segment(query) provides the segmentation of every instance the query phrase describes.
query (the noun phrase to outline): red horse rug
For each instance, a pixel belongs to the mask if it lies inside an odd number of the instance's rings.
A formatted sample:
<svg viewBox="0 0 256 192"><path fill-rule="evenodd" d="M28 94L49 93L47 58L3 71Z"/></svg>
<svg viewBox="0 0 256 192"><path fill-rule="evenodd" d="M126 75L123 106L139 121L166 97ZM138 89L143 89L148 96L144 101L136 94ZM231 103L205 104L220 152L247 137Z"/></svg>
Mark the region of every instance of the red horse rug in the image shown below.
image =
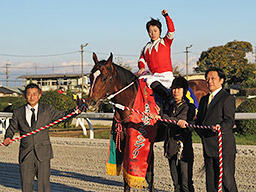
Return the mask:
<svg viewBox="0 0 256 192"><path fill-rule="evenodd" d="M112 175L120 175L122 166L123 168L123 174L124 178L130 187L141 188L146 184L145 180L146 174L148 168L152 153L154 140L156 135L156 126L154 126L157 120L152 120L146 115L139 114L133 111L129 117L129 121L128 125L126 129L126 138L123 152L118 149L120 148L116 146L120 144L116 138L116 132L112 131L110 135L110 142L107 161L106 170L107 174ZM139 80L139 86L138 90L133 107L135 109L142 112L149 113L157 113L156 109L156 105L152 90L148 88L146 84L143 80Z"/></svg>

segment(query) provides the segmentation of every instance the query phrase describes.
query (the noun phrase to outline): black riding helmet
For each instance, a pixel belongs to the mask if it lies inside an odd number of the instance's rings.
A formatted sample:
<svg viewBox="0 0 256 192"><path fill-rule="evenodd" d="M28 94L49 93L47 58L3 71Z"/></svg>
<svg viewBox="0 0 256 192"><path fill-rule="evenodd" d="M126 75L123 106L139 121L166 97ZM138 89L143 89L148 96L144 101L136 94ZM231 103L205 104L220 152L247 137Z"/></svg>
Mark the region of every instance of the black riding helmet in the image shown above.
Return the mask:
<svg viewBox="0 0 256 192"><path fill-rule="evenodd" d="M175 78L172 83L171 89L178 88L183 88L185 90L189 89L188 88L188 81L183 77L179 76Z"/></svg>

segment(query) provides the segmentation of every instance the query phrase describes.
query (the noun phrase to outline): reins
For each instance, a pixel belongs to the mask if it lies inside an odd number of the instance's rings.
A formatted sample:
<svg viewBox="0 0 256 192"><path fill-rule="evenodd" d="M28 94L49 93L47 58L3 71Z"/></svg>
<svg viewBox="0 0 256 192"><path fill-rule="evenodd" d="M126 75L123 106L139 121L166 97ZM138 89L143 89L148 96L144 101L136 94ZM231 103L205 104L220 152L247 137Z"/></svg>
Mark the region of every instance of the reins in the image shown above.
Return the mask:
<svg viewBox="0 0 256 192"><path fill-rule="evenodd" d="M133 85L135 81L132 82L128 85L123 88L115 93L112 94L107 97L106 100L110 100L114 98L114 97L122 92L128 88L132 85Z"/></svg>
<svg viewBox="0 0 256 192"><path fill-rule="evenodd" d="M103 102L107 102L114 98L115 96L121 93L127 89L134 84L135 81L137 81L137 79L133 81L129 84L116 92L111 94L109 94L109 92L111 88L113 80L115 80L115 76L111 75L113 74L113 71L110 69L109 69L111 73L110 81L107 92L106 93L106 97L102 99Z"/></svg>

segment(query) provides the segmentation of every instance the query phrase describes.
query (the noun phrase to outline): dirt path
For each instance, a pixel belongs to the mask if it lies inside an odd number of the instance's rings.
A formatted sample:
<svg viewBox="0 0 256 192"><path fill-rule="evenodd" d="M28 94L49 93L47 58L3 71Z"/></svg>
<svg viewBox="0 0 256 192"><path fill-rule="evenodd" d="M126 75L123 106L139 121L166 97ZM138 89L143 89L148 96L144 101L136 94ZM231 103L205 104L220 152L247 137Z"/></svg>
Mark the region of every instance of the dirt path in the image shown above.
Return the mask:
<svg viewBox="0 0 256 192"><path fill-rule="evenodd" d="M104 192L111 191L115 192L122 191L122 177L105 175L105 167L108 145L108 140L92 140L81 138L64 138L51 137L54 151L54 159L52 160L51 181L51 187L52 191L61 192L61 191L96 192ZM236 165L236 178L239 191L250 192L256 191L256 184L255 180L256 176L256 146L238 146L238 151ZM18 143L14 143L7 147L0 147L0 192L13 191L21 191L19 179L19 174L17 161L18 157ZM162 142L155 145L155 184L157 191L167 192L168 191L173 191L172 183L168 169L167 161L163 156ZM205 178L204 173L199 172L203 164L201 144L194 144L195 157L194 170L194 183L196 191L205 191ZM147 191L145 190L131 190L134 191Z"/></svg>

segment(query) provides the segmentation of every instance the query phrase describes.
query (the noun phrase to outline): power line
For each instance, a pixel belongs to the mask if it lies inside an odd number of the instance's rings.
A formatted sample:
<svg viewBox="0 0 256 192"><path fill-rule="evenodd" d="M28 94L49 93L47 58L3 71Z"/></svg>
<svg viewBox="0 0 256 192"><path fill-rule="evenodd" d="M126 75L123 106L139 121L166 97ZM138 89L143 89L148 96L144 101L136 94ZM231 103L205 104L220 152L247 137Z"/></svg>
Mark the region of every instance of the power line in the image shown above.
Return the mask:
<svg viewBox="0 0 256 192"><path fill-rule="evenodd" d="M18 79L8 79L8 82L15 82L20 81L21 82L25 80L20 79L22 80ZM6 79L0 79L1 83L2 82L6 81Z"/></svg>
<svg viewBox="0 0 256 192"><path fill-rule="evenodd" d="M82 52L80 51L71 51L73 52L68 52L56 54L47 54L43 55L45 54L33 55L29 55L13 54L8 54L0 53L0 56L17 57L52 57L57 56L68 55ZM137 57L140 55L138 54L121 54L115 53L115 56L126 57ZM109 55L110 53L103 52L99 52L90 50L87 51L91 53L93 53L94 52L101 55ZM175 55L176 54L181 54L185 52L174 52L171 54Z"/></svg>
<svg viewBox="0 0 256 192"><path fill-rule="evenodd" d="M173 52L172 54L174 55L179 54L183 54L185 52L183 51L179 52Z"/></svg>
<svg viewBox="0 0 256 192"><path fill-rule="evenodd" d="M122 57L120 56L125 57L138 57L138 55L130 54L121 54L115 53L114 56L118 56ZM86 51L92 53L93 53L93 52L100 55L110 55L110 53L102 52L95 51L89 50Z"/></svg>
<svg viewBox="0 0 256 192"><path fill-rule="evenodd" d="M12 54L1 54L0 52L0 56L16 57L51 57L56 56L67 55L81 52L79 51L71 51L73 52L69 52L57 54L48 54L42 55L44 54L40 55L26 55Z"/></svg>
<svg viewBox="0 0 256 192"><path fill-rule="evenodd" d="M63 66L59 65L61 66L54 66L54 68L61 68L70 67L77 66L77 67L81 65L73 65L67 66ZM31 67L8 67L8 68L17 69L31 69ZM38 68L45 69L52 68L52 66L40 66L42 67L38 66L36 67ZM5 66L0 66L0 68L6 68Z"/></svg>
<svg viewBox="0 0 256 192"><path fill-rule="evenodd" d="M114 56L125 57L137 57L135 58L139 57L139 54L135 55L136 54L119 54L115 53ZM101 55L108 55L111 53L107 53L94 51L89 50L88 52L93 53L94 52ZM185 52L183 51L179 52L172 52L172 55L181 54L182 54Z"/></svg>
<svg viewBox="0 0 256 192"><path fill-rule="evenodd" d="M192 52L190 50L190 53L196 55L200 55L202 53Z"/></svg>
<svg viewBox="0 0 256 192"><path fill-rule="evenodd" d="M8 54L0 53L0 56L16 57L51 57L56 56L67 55L76 53L80 53L82 51L71 51L73 52L68 52L57 54L47 54L43 55L45 54L33 55L29 55L13 54ZM138 55L128 54L115 54L116 56L131 57L138 57ZM105 52L101 52L93 51L89 50L88 52L92 53L94 52L98 54L104 55L108 55L110 54Z"/></svg>

